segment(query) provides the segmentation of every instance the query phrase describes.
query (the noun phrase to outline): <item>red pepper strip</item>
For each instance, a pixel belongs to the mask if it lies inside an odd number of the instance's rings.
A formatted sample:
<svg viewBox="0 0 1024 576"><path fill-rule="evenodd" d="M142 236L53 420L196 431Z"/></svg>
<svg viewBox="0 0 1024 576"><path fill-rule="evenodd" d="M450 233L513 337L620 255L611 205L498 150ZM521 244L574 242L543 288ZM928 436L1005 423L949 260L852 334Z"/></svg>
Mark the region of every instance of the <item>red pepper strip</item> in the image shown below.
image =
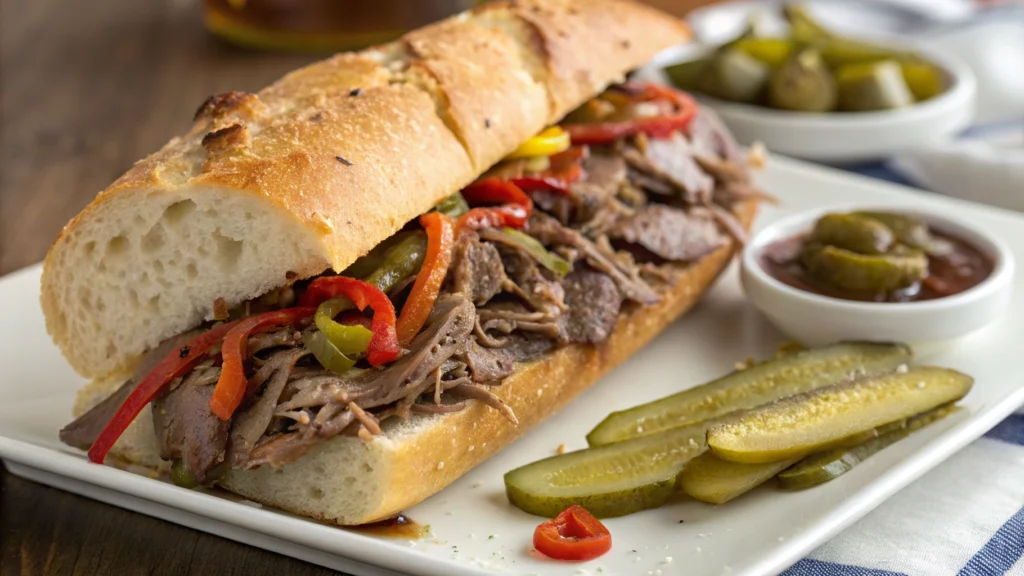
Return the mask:
<svg viewBox="0 0 1024 576"><path fill-rule="evenodd" d="M320 277L313 281L300 299L300 306L315 306L335 296L344 296L353 302L359 310L364 310L368 305L374 312L370 328L373 333L367 349L367 359L371 365L375 366L395 360L401 351L396 332L396 314L392 302L380 289L364 281L342 276Z"/></svg>
<svg viewBox="0 0 1024 576"><path fill-rule="evenodd" d="M637 101L650 101L657 100L666 101L674 105L676 110L669 114L615 122L579 123L565 124L561 126L569 133L574 145L585 144L608 144L624 137L643 132L654 138L665 138L670 136L672 132L684 130L696 114L698 107L694 99L686 93L658 84L630 85L627 91L633 93Z"/></svg>
<svg viewBox="0 0 1024 576"><path fill-rule="evenodd" d="M454 226L451 218L441 213L433 212L420 216L419 221L426 231L427 237L427 249L423 264L417 276L409 296L404 305L396 326L399 342L403 346L408 345L419 332L433 307L447 273L452 256L452 248L454 241Z"/></svg>
<svg viewBox="0 0 1024 576"><path fill-rule="evenodd" d="M601 522L585 509L576 504L566 509L554 519L544 522L536 528L533 539L533 545L540 552L554 559L563 560L588 560L599 557L610 550L612 543L610 533Z"/></svg>
<svg viewBox="0 0 1024 576"><path fill-rule="evenodd" d="M182 347L172 350L135 388L104 427L88 451L88 458L95 463L102 463L110 449L147 404L153 400L167 385L170 381L187 373L206 357L210 349L220 343L225 334L238 323L233 322L219 325L189 340Z"/></svg>
<svg viewBox="0 0 1024 576"><path fill-rule="evenodd" d="M307 317L312 317L316 311L316 307L298 307L274 311L247 317L241 320L225 335L222 350L223 362L219 378L209 404L211 411L223 421L229 420L244 398L247 390L248 379L246 378L244 362L248 353L248 338L252 335L268 331L278 326L290 324Z"/></svg>
<svg viewBox="0 0 1024 576"><path fill-rule="evenodd" d="M473 208L461 216L456 224L456 229L460 231L464 228L477 229L492 227L502 227L523 228L533 210L533 203L529 196L513 183L494 178L489 178L472 183L461 192L469 205L488 204L503 204L499 207Z"/></svg>
<svg viewBox="0 0 1024 576"><path fill-rule="evenodd" d="M544 191L552 191L567 194L569 190L568 185L582 178L582 160L586 158L588 151L587 146L575 146L550 157L550 168L538 174L510 179L509 181L517 186L525 192Z"/></svg>

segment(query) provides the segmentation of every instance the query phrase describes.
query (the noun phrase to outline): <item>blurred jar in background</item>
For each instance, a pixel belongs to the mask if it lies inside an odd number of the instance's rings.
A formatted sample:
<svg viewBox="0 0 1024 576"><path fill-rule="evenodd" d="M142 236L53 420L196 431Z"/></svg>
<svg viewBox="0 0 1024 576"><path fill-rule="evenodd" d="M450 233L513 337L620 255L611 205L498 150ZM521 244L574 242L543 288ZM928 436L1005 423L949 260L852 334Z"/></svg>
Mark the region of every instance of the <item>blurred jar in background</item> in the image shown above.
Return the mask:
<svg viewBox="0 0 1024 576"><path fill-rule="evenodd" d="M314 52L329 52L356 49L392 40L405 32L485 2L487 0L204 0L204 22L210 31L230 43L256 49Z"/></svg>

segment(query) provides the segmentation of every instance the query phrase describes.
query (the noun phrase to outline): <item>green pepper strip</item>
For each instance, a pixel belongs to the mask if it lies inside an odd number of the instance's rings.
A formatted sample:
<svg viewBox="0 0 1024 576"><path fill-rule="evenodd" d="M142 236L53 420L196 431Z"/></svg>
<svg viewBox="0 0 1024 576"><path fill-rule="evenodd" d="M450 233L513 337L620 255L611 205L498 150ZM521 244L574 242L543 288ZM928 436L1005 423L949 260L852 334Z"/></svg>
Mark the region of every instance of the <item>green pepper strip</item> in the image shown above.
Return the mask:
<svg viewBox="0 0 1024 576"><path fill-rule="evenodd" d="M457 192L443 200L435 206L434 211L442 213L454 219L456 219L469 210L468 204L460 192Z"/></svg>
<svg viewBox="0 0 1024 576"><path fill-rule="evenodd" d="M307 333L304 337L304 343L308 349L312 352L320 364L332 372L341 375L347 371L355 365L356 360L345 355L333 344L323 332ZM358 327L365 331L370 332L361 326Z"/></svg>
<svg viewBox="0 0 1024 576"><path fill-rule="evenodd" d="M556 274L563 277L573 269L570 263L556 254L548 250L537 240L527 234L509 227L505 227L499 232L511 242L521 247L526 251L543 266Z"/></svg>
<svg viewBox="0 0 1024 576"><path fill-rule="evenodd" d="M305 343L321 364L333 372L340 374L351 368L357 361L354 357L365 352L372 337L372 332L361 325L343 325L333 320L341 313L353 309L354 305L347 298L336 297L319 304L314 320L319 332L306 336ZM422 233L411 233L404 236L386 251L383 257L376 255L364 257L370 258L378 264L373 272L363 279L387 294L404 279L417 272L422 265L426 250L426 241ZM361 258L359 265L364 266Z"/></svg>

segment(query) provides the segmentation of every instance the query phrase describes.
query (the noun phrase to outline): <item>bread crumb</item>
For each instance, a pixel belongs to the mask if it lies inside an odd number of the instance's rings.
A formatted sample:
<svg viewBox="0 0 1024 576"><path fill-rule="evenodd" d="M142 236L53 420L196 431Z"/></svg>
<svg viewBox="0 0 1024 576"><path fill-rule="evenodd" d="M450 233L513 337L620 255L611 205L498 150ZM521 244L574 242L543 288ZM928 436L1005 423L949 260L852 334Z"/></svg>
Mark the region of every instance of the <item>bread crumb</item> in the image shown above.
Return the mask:
<svg viewBox="0 0 1024 576"><path fill-rule="evenodd" d="M444 467L444 462L442 461L437 464L437 470L442 470Z"/></svg>
<svg viewBox="0 0 1024 576"><path fill-rule="evenodd" d="M560 443L556 450L556 453L560 455L565 453L566 451L566 447L564 443Z"/></svg>
<svg viewBox="0 0 1024 576"><path fill-rule="evenodd" d="M475 450L475 445L472 445L468 447L468 451L471 452Z"/></svg>

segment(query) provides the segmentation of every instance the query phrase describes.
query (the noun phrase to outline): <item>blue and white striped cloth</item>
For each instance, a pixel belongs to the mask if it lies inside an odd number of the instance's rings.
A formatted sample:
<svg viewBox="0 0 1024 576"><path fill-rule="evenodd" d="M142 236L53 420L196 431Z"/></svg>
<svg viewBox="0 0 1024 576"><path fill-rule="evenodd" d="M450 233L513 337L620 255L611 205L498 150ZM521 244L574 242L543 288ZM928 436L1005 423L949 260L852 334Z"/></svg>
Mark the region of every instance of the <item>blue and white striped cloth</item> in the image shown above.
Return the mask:
<svg viewBox="0 0 1024 576"><path fill-rule="evenodd" d="M862 519L786 571L783 576L969 576L1024 575L1024 415L1023 411L1008 418L995 428L877 508Z"/></svg>

